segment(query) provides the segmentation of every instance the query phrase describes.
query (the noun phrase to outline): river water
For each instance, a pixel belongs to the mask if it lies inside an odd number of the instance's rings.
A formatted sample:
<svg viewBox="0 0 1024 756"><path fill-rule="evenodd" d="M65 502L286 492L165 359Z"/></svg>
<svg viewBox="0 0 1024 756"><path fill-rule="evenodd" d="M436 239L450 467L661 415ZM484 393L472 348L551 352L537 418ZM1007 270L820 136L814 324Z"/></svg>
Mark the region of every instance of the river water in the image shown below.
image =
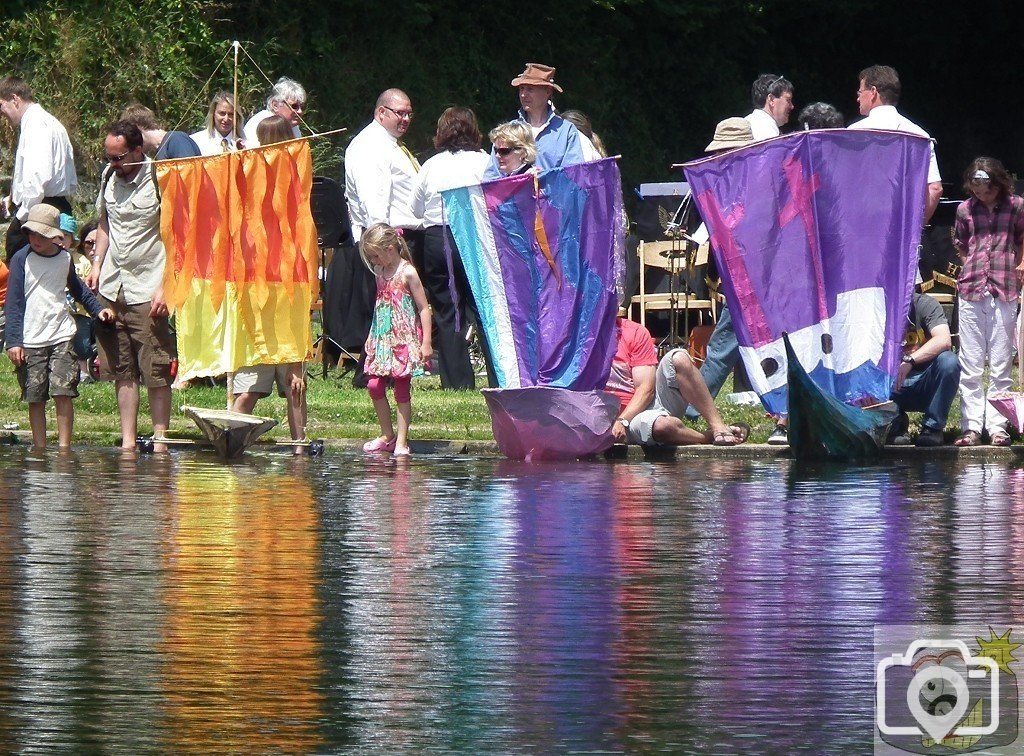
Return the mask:
<svg viewBox="0 0 1024 756"><path fill-rule="evenodd" d="M877 623L1007 622L1024 614L1024 470L1003 463L936 461L890 462L868 467L725 459L531 465L501 460L421 456L401 461L332 452L315 459L253 453L229 465L203 453L125 459L107 449L80 449L69 457L10 448L0 461L0 750L24 752L62 750L126 753L313 752L540 752L582 750L717 753L866 752L873 745L873 629Z"/></svg>

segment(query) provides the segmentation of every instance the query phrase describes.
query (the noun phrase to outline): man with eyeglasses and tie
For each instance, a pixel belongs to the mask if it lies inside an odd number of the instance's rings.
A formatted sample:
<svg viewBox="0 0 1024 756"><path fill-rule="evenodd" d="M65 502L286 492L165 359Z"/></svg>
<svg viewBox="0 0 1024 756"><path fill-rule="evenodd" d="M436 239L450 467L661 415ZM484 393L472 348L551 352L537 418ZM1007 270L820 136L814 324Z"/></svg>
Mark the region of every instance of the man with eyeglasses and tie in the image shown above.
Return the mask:
<svg viewBox="0 0 1024 756"><path fill-rule="evenodd" d="M289 77L281 77L274 85L266 101L266 109L254 114L245 125L243 130L244 142L244 147L249 148L261 146L256 131L260 122L274 115L281 116L290 122L295 138L299 138L301 134L299 127L306 104L306 92L303 86Z"/></svg>
<svg viewBox="0 0 1024 756"><path fill-rule="evenodd" d="M23 79L11 75L0 80L0 111L20 133L12 178L10 195L2 199L4 215L12 216L6 239L7 258L28 243L27 235L21 230L21 224L27 220L29 209L38 204L49 204L66 213L73 213L69 198L77 187L77 178L72 147L65 127L34 100L31 89Z"/></svg>
<svg viewBox="0 0 1024 756"><path fill-rule="evenodd" d="M781 127L787 123L793 108L793 84L783 77L770 73L760 75L751 86L751 94L754 110L745 117L750 125L755 142L779 136Z"/></svg>
<svg viewBox="0 0 1024 756"><path fill-rule="evenodd" d="M860 114L866 117L850 125L848 129L875 129L907 132L931 139L927 132L898 112L896 108L901 94L901 85L897 72L890 66L874 65L860 71L857 99ZM926 205L923 224L927 225L938 206L942 191L942 185L933 142L931 142L927 186Z"/></svg>
<svg viewBox="0 0 1024 756"><path fill-rule="evenodd" d="M409 97L400 89L388 89L381 93L376 102L372 121L353 138L345 152L345 192L352 224L353 237L358 241L365 229L379 222L387 223L393 227L409 230L420 229L421 223L411 211L411 200L420 166L417 160L401 141L412 123L413 111Z"/></svg>
<svg viewBox="0 0 1024 756"><path fill-rule="evenodd" d="M357 245L364 230L381 221L401 230L417 270L423 271L422 222L412 211L412 199L420 166L416 158L401 140L410 127L414 115L410 97L400 89L391 88L382 92L377 99L370 123L354 136L344 152L344 178L345 192L353 239ZM345 331L355 335L362 334L361 345L368 332L373 306L375 285L373 276L353 249L350 254L335 257L327 284L334 290L348 293L342 299L347 302L344 313Z"/></svg>

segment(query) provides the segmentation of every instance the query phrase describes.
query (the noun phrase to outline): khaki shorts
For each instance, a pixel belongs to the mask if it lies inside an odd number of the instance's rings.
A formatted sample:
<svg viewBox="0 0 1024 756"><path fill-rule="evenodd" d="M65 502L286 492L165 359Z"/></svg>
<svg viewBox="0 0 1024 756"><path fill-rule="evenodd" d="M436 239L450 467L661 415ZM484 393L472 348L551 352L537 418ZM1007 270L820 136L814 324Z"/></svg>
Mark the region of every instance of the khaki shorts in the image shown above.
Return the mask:
<svg viewBox="0 0 1024 756"><path fill-rule="evenodd" d="M302 367L302 363L287 363L278 365L258 365L245 367L234 373L232 391L236 397L243 393L254 393L266 396L270 395L276 382L278 389L278 394L281 398L286 396L292 371L295 366Z"/></svg>
<svg viewBox="0 0 1024 756"><path fill-rule="evenodd" d="M79 380L79 366L71 347L71 339L51 346L41 347L24 347L25 360L16 370L18 380L22 390L22 400L29 403L45 403L49 397L65 396L74 398L78 396L77 387Z"/></svg>
<svg viewBox="0 0 1024 756"><path fill-rule="evenodd" d="M176 344L168 319L164 317L156 318L150 317L151 302L128 306L124 300L123 293L119 293L117 300L111 301L99 296L101 304L114 310L116 317L115 323L111 325L97 321L95 335L101 362L101 379L108 380L140 382L148 388L170 387L173 381L171 365L176 358Z"/></svg>
<svg viewBox="0 0 1024 756"><path fill-rule="evenodd" d="M659 418L670 416L669 412L660 407L654 407L640 412L631 420L627 433L627 443L649 446L660 446L661 444L653 438L654 424Z"/></svg>

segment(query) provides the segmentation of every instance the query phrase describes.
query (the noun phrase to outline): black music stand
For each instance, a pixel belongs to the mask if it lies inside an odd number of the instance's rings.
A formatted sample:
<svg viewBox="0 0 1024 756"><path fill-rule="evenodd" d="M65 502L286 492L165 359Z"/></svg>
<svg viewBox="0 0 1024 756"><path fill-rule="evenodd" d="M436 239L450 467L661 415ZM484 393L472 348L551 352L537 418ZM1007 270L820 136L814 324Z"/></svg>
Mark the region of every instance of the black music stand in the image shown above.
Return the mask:
<svg viewBox="0 0 1024 756"><path fill-rule="evenodd" d="M323 377L326 378L328 367L327 351L324 347L328 342L340 353L356 362L357 358L341 344L330 336L327 319L322 310L328 306L328 299L325 295L327 288L327 267L326 250L354 245L344 192L338 182L328 177L318 176L313 179L310 200L311 210L317 233L317 240L320 256L320 262L318 274L321 294L321 333L313 347L321 346Z"/></svg>

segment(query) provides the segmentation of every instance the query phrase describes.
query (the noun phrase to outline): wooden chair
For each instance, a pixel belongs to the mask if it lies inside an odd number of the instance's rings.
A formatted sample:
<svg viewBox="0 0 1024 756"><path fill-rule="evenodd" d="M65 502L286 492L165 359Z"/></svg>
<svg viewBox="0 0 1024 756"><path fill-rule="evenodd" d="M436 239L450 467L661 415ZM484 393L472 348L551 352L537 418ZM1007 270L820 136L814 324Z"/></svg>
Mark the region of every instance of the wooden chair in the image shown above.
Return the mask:
<svg viewBox="0 0 1024 756"><path fill-rule="evenodd" d="M639 308L639 322L646 327L646 316L648 311L673 311L687 319L690 312L697 314L697 323L703 323L705 314L709 313L711 322L716 321L718 304L715 298L699 298L688 292L686 283L681 274L688 269L691 273L697 267L707 264L709 249L706 244L698 248L695 254L689 256L681 250L678 242L667 241L641 242L638 249L639 263L639 294L631 299L630 304ZM666 271L670 278L673 291L661 293L648 293L647 268L654 268Z"/></svg>
<svg viewBox="0 0 1024 756"><path fill-rule="evenodd" d="M959 310L956 292L957 281L955 277L933 270L933 277L929 280L922 281L918 286L920 293L926 293L938 302L942 306L947 318L951 331L951 340L955 351L959 350L959 335L958 330Z"/></svg>

